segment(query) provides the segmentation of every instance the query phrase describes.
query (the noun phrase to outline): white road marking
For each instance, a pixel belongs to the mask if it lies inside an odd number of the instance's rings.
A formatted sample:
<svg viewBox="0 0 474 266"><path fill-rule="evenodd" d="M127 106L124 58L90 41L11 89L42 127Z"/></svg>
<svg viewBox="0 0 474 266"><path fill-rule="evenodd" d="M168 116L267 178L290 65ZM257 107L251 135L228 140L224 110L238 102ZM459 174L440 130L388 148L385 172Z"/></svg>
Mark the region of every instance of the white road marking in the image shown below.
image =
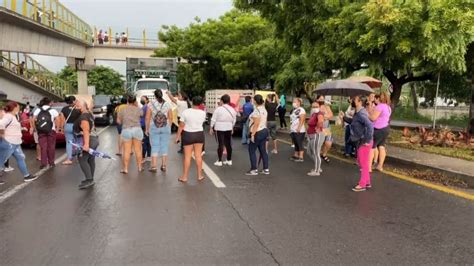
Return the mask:
<svg viewBox="0 0 474 266"><path fill-rule="evenodd" d="M221 180L215 172L206 164L203 158L202 166L205 173L209 178L216 188L225 188L226 186ZM193 159L195 159L194 153L193 155Z"/></svg>
<svg viewBox="0 0 474 266"><path fill-rule="evenodd" d="M0 204L11 197L18 192L26 187L30 184L34 182L35 181L31 182L25 182L11 188L0 194ZM65 152L63 155L56 159L54 163L57 165L66 159L67 155ZM42 169L35 173L38 177L42 176L43 174L47 172L50 168L44 168L46 169ZM109 128L111 126L107 126L98 132L97 135L99 135Z"/></svg>

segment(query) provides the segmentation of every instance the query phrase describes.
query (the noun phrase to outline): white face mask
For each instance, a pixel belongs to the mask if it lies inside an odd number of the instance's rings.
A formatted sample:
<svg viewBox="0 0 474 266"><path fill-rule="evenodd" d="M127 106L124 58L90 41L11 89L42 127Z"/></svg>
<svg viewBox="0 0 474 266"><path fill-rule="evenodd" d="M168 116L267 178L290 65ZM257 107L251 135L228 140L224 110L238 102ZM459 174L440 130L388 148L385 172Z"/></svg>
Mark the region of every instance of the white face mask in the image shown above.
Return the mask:
<svg viewBox="0 0 474 266"><path fill-rule="evenodd" d="M296 103L293 103L292 105L294 109L295 107L295 109L299 107Z"/></svg>
<svg viewBox="0 0 474 266"><path fill-rule="evenodd" d="M321 112L320 111L320 109L318 108L313 108L311 112L312 114L317 113Z"/></svg>

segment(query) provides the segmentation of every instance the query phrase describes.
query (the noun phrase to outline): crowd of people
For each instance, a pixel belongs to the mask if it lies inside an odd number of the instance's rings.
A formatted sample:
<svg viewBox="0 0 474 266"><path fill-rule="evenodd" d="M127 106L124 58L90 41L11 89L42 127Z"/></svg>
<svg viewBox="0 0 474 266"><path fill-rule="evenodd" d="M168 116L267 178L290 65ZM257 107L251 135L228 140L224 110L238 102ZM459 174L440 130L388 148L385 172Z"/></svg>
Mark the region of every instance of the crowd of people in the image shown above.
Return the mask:
<svg viewBox="0 0 474 266"><path fill-rule="evenodd" d="M139 105L134 95L125 96L115 110L117 129L119 135L117 156L121 157L121 174L128 174L132 155L135 159L137 172L144 172L144 163L151 162L148 171L155 173L159 170L166 173L173 120L172 103L177 105L179 123L175 141L180 144L179 153L183 153L183 170L177 181L187 182L193 156L196 162L198 182L204 180L202 169L205 141L205 126L207 115L203 98L196 96L189 100L184 93L173 94L166 92L171 102L166 101L162 89L154 91L154 99L150 101L146 96L141 97ZM277 114L280 118L280 129L286 129L286 97L270 94L264 99L262 95L247 96L241 109L232 104L230 95L223 95L210 120L209 134L215 137L218 146L215 167L232 166L233 147L232 138L237 117L241 115L242 129L242 145L248 145L250 166L245 175L270 174L269 158L269 148L271 144L271 154L278 155L277 128ZM63 132L66 139L66 159L61 165L72 165L76 157L85 177L79 186L80 190L94 186L95 157L88 153L89 149L96 149L99 144L98 138L94 131L94 119L87 102L79 100L70 95L66 100L66 106L59 112L52 108L50 99L44 98L36 108L32 109L28 106L22 114L30 118L31 132L35 137L41 169L55 166L56 132ZM389 133L389 124L391 113L389 96L383 92L378 95L358 96L349 98L350 105L346 112L339 112L339 118L344 121L345 133L344 155L356 157L360 170L360 181L352 190L359 192L371 188L370 174L374 164L376 170L383 171L386 154L385 143ZM304 162L306 153L314 162L314 166L307 174L311 176L320 176L322 172L322 162L330 163L327 155L333 141L329 122L334 116L323 95L318 95L312 103L308 115L301 98L293 98L290 116L289 129L294 151L290 159L296 163ZM29 172L25 163L25 156L21 148L20 105L14 102L9 102L0 114L0 175L6 169L10 156L15 159L26 182L38 178ZM77 150L78 145L83 147Z"/></svg>

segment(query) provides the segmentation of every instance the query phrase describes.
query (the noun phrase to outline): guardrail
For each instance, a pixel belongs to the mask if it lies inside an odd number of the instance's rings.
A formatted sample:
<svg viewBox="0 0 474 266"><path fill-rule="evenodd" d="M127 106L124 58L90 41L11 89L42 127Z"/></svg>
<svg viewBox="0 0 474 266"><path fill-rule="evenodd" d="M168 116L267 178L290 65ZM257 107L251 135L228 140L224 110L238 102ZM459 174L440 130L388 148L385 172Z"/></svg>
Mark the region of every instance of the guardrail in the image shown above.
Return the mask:
<svg viewBox="0 0 474 266"><path fill-rule="evenodd" d="M72 87L72 85L67 81L61 79L55 74L26 54L13 52L0 52L0 67L43 88L47 92L51 93L62 98L67 95L72 94L77 94L77 89Z"/></svg>
<svg viewBox="0 0 474 266"><path fill-rule="evenodd" d="M66 34L87 43L92 43L93 35L92 28L85 22L68 9L57 0L0 0L0 6L12 11L25 17Z"/></svg>

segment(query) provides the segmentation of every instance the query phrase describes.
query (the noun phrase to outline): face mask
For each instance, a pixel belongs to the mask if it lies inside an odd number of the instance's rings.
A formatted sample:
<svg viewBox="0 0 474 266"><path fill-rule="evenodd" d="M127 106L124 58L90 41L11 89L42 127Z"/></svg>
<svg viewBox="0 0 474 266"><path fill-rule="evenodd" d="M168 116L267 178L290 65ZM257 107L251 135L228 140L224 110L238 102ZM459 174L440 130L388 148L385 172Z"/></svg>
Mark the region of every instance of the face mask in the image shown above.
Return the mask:
<svg viewBox="0 0 474 266"><path fill-rule="evenodd" d="M325 101L318 101L318 104L323 105L325 104Z"/></svg>
<svg viewBox="0 0 474 266"><path fill-rule="evenodd" d="M143 105L145 105L147 103L143 100L142 100L139 102Z"/></svg>
<svg viewBox="0 0 474 266"><path fill-rule="evenodd" d="M312 110L312 114L317 113L319 113L320 109L318 108L313 108Z"/></svg>
<svg viewBox="0 0 474 266"><path fill-rule="evenodd" d="M293 103L292 105L294 109L295 107L295 109L299 107L296 103Z"/></svg>
<svg viewBox="0 0 474 266"><path fill-rule="evenodd" d="M352 101L351 105L353 108L357 108L356 107L355 101Z"/></svg>

